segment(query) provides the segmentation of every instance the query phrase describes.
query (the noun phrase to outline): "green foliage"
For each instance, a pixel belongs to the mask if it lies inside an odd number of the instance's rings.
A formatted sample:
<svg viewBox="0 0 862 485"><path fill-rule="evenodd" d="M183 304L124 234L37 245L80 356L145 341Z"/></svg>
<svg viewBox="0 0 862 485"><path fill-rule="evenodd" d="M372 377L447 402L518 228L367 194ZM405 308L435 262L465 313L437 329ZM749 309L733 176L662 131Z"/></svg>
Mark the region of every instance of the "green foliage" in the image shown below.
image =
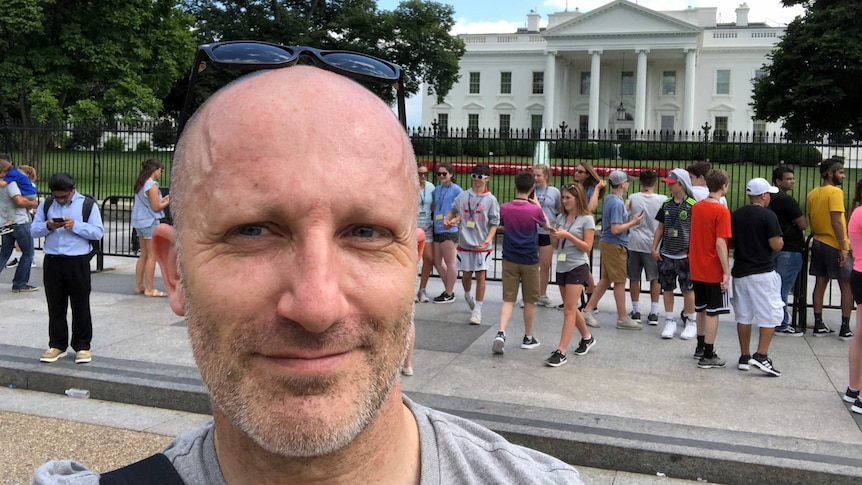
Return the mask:
<svg viewBox="0 0 862 485"><path fill-rule="evenodd" d="M428 0L403 0L394 11L379 11L375 0L188 0L184 2L186 10L196 18L197 40L202 43L224 40L249 39L292 45L307 45L325 49L342 49L361 52L394 62L404 68L405 91L408 96L417 93L423 81L441 98L446 95L458 78L458 61L465 51L464 42L448 33L454 25L454 9L450 6ZM198 102L223 83L215 82L201 86ZM394 91L369 86L390 104L394 101Z"/></svg>
<svg viewBox="0 0 862 485"><path fill-rule="evenodd" d="M137 142L136 147L136 151L141 152L148 152L152 151L152 147L149 141L147 140L141 140Z"/></svg>
<svg viewBox="0 0 862 485"><path fill-rule="evenodd" d="M103 146L103 150L111 152L120 152L125 150L126 145L122 138L115 136L111 136L104 141Z"/></svg>
<svg viewBox="0 0 862 485"><path fill-rule="evenodd" d="M858 85L862 75L862 31L858 28L862 19L862 2L854 0L785 0L785 5L802 4L806 7L805 15L797 18L788 25L784 36L770 56L772 62L762 67L767 74L754 84L753 103L756 118L773 122L782 120L784 128L798 140L816 140L828 135L833 141L862 140L862 92Z"/></svg>
<svg viewBox="0 0 862 485"><path fill-rule="evenodd" d="M582 140L560 140L555 142L550 143L549 154L550 158L571 159L583 159L592 160L599 159L603 151L610 150L605 142L597 142Z"/></svg>
<svg viewBox="0 0 862 485"><path fill-rule="evenodd" d="M173 124L170 120L162 120L154 130L152 136L152 141L155 147L161 149L168 149L173 147L177 137L176 130Z"/></svg>

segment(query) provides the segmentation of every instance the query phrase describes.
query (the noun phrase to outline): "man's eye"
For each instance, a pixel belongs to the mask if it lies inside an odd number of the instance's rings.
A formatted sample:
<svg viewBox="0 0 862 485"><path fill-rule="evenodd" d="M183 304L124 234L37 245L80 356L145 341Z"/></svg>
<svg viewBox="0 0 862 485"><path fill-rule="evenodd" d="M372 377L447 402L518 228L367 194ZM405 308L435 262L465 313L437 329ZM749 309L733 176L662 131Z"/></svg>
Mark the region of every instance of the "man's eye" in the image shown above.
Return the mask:
<svg viewBox="0 0 862 485"><path fill-rule="evenodd" d="M240 235L249 237L258 236L262 235L265 229L260 226L246 226L239 228L236 232Z"/></svg>
<svg viewBox="0 0 862 485"><path fill-rule="evenodd" d="M351 235L355 237L364 238L371 238L375 237L379 235L379 231L373 228L366 226L356 226L351 231Z"/></svg>

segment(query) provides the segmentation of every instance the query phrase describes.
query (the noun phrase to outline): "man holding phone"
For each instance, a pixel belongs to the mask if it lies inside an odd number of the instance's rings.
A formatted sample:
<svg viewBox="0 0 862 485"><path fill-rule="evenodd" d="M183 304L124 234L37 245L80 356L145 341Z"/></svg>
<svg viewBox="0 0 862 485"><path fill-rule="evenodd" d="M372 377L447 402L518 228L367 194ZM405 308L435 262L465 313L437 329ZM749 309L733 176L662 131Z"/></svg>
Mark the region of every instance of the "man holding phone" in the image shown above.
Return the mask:
<svg viewBox="0 0 862 485"><path fill-rule="evenodd" d="M85 196L76 192L74 179L67 173L58 173L51 176L48 183L54 201L45 211L40 204L31 227L31 234L34 238L45 237L43 249L44 254L43 277L49 316L49 348L40 358L41 362L52 363L65 356L70 345L75 352L75 363L91 363L92 320L89 301L91 285L90 272L90 261L91 241L102 239L103 227L97 204L93 204L86 223L82 214ZM66 318L68 301L72 306L72 333L70 342Z"/></svg>

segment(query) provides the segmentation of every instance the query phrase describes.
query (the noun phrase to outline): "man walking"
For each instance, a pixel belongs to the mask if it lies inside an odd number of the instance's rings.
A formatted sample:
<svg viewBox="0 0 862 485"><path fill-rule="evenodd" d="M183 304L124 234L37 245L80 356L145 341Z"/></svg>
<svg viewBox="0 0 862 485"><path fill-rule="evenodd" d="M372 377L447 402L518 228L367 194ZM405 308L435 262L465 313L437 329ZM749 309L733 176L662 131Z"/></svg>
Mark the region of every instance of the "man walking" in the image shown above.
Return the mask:
<svg viewBox="0 0 862 485"><path fill-rule="evenodd" d="M807 207L813 238L809 274L816 277L812 298L815 323L813 333L815 337L829 336L835 332L824 323L822 314L825 291L829 280L838 279L841 296L841 328L839 336L842 340L851 340L853 333L848 326L853 302L849 281L852 270L852 261L849 257L849 241L847 237L843 191L839 189L845 177L842 159L834 157L820 163L821 185L808 192Z"/></svg>
<svg viewBox="0 0 862 485"><path fill-rule="evenodd" d="M6 226L7 230L11 227L11 231L2 235L2 249L0 249L0 272L2 272L13 251L16 241L22 254L15 271L12 284L12 292L18 293L36 291L38 288L29 284L31 268L34 255L33 240L30 234L30 228L31 224L29 210L36 206L37 200L29 200L23 196L17 183L13 181L0 188L0 207L14 207L14 217L10 225ZM0 154L0 178L1 180L12 167L11 158L6 154Z"/></svg>
<svg viewBox="0 0 862 485"><path fill-rule="evenodd" d="M808 226L807 220L798 203L789 193L793 188L795 183L795 175L792 168L785 166L780 166L775 169L772 176L773 184L780 190L771 196L768 208L776 214L782 232L784 244L782 249L773 253L773 263L781 279L781 297L785 307L785 312L780 326L775 329L776 335L800 337L804 334L790 325L789 315L786 311L788 294L792 290L802 265L802 258L805 241L803 232Z"/></svg>
<svg viewBox="0 0 862 485"><path fill-rule="evenodd" d="M85 197L76 191L74 178L67 173L56 173L50 177L48 185L53 198L41 202L31 229L32 237L45 237L43 275L49 318L49 348L40 358L41 362L52 363L65 356L69 344L76 353L75 363L90 363L92 358L90 348L92 337L92 323L89 300L91 287L90 262L91 241L100 240L103 235L102 221L96 204L92 204L86 223L83 214ZM68 303L72 306L72 333L70 342L66 317ZM47 210L42 206L52 200Z"/></svg>
<svg viewBox="0 0 862 485"><path fill-rule="evenodd" d="M732 301L737 321L737 328L741 354L738 363L738 368L747 372L752 364L768 375L779 377L782 373L775 368L768 354L769 345L774 334L775 327L782 321L784 304L779 296L781 288L781 278L776 272L772 257L774 252L781 250L784 245L777 217L773 212L767 209L771 195L780 192L777 187L771 186L764 178L754 178L747 183L746 191L751 204L739 208L731 214L732 244L734 248L734 263L731 275L733 279L733 296ZM759 337L757 352L750 354L751 326L755 320L759 328Z"/></svg>

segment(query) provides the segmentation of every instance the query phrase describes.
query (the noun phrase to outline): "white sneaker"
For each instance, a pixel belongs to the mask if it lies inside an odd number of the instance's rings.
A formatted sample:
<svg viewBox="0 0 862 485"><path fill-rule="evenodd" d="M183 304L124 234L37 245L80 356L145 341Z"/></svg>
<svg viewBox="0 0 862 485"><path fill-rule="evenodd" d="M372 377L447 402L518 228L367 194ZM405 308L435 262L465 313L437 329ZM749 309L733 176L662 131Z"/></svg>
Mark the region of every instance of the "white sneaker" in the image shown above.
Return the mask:
<svg viewBox="0 0 862 485"><path fill-rule="evenodd" d="M550 299L547 295L541 295L538 304L542 305L546 307L552 307L554 306Z"/></svg>
<svg viewBox="0 0 862 485"><path fill-rule="evenodd" d="M680 334L680 338L684 340L689 340L695 338L697 335L697 330L696 323L688 320L685 325L684 330Z"/></svg>
<svg viewBox="0 0 862 485"><path fill-rule="evenodd" d="M429 298L425 289L420 289L418 295L418 301L421 302L425 303L430 301L430 298Z"/></svg>
<svg viewBox="0 0 862 485"><path fill-rule="evenodd" d="M475 325L480 325L481 323L482 316L481 315L481 311L479 310L474 310L471 312L471 316L469 320L469 323Z"/></svg>
<svg viewBox="0 0 862 485"><path fill-rule="evenodd" d="M402 367L401 372L403 375L408 376L413 376L414 374L412 367Z"/></svg>
<svg viewBox="0 0 862 485"><path fill-rule="evenodd" d="M524 308L525 306L525 304L523 300L521 299L517 301L519 308Z"/></svg>
<svg viewBox="0 0 862 485"><path fill-rule="evenodd" d="M584 311L583 313L582 311L587 326L595 328L600 328L600 325L597 320L594 314L591 312Z"/></svg>
<svg viewBox="0 0 862 485"><path fill-rule="evenodd" d="M465 293L464 297L471 311L474 310L475 306L475 300L472 294L466 293Z"/></svg>
<svg viewBox="0 0 862 485"><path fill-rule="evenodd" d="M677 323L673 320L667 320L661 333L661 338L666 339L671 339L673 338L677 328Z"/></svg>

